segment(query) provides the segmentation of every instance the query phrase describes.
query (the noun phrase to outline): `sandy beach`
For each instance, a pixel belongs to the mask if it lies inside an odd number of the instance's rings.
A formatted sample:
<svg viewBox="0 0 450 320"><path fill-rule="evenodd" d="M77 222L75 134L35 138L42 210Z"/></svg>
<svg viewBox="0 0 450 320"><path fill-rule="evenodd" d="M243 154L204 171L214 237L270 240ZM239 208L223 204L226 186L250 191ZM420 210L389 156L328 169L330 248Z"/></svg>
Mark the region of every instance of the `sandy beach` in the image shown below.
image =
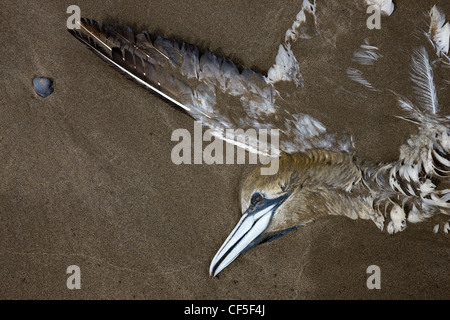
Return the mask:
<svg viewBox="0 0 450 320"><path fill-rule="evenodd" d="M172 132L181 127L193 132L194 120L121 75L97 58L66 31L67 7L76 3L81 9L81 15L101 22L116 23L194 44L256 71L266 73L274 62L279 46L302 6L302 1L252 1L138 0L129 2L80 0L75 3L67 1L20 1L3 4L0 33L3 41L0 77L3 89L0 97L0 299L450 299L450 246L448 234L432 232L433 226L445 218L409 226L406 230L393 236L379 230L372 222L338 217L325 218L269 243L257 247L243 254L215 279L208 275L210 261L240 217L239 193L241 180L253 165L175 165L171 160ZM390 161L397 158L400 145L417 130L415 125L396 117L403 114L392 95L369 92L355 83L335 86L351 63L352 54L363 42L368 33L363 6L350 1L316 1L320 18L318 29L322 32L316 39L304 39L293 44L305 82L304 89L283 83L278 89L299 101L294 110L315 116L332 132L352 134L359 157L372 161ZM396 92L407 94L412 90L409 76L410 52L420 42L414 30L426 27L427 13L436 2L450 18L450 3L446 1L414 1L398 0L392 17L382 17L382 29L370 31L371 40L400 48L398 58L383 62L390 75L379 82ZM47 77L53 80L54 93L46 98L37 97L32 84L33 77ZM77 264L81 270L81 290L68 290L66 267ZM381 290L369 290L366 285L369 265L378 265L381 271ZM441 114L450 115L449 90L440 84ZM449 78L447 69L436 75L436 79Z"/></svg>

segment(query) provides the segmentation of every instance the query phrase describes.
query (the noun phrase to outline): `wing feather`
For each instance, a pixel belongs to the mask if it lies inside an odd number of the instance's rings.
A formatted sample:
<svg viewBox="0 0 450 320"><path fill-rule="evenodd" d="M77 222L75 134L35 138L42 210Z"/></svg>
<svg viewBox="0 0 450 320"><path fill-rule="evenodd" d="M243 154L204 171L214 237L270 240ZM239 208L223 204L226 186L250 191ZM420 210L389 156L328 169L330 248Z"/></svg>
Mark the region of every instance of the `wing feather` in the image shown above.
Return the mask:
<svg viewBox="0 0 450 320"><path fill-rule="evenodd" d="M81 19L79 28L68 31L101 58L130 78L184 110L193 118L212 130L213 135L226 141L241 146L236 140L247 140L250 144L243 147L249 151L267 155L277 156L281 152L293 153L312 148L326 147L335 151L348 151L349 140L339 141L334 136L327 133L323 125L317 120L307 115L297 114L292 115L278 106L276 102L277 93L272 80L245 67L241 72L234 63L222 57L217 57L207 49L202 55L196 46L159 37L152 41L152 37L145 31L136 35L129 27L122 29L116 26L104 25L100 26L97 22L87 19ZM271 144L262 149L258 140L246 139L245 132L249 129L262 129L275 130L280 133L278 146ZM243 129L245 133L233 136L225 132L226 129ZM281 73L291 71L283 67L279 69ZM294 69L298 71L298 64L296 60ZM297 78L295 71L292 77ZM276 120L282 118L283 122Z"/></svg>

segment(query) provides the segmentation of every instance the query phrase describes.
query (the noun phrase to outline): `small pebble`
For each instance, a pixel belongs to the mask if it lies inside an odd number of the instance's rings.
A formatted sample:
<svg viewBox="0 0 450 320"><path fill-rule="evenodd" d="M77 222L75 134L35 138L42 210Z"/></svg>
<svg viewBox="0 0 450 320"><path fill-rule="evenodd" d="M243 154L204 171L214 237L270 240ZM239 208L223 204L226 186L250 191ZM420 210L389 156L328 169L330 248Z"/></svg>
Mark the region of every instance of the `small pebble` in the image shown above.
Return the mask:
<svg viewBox="0 0 450 320"><path fill-rule="evenodd" d="M54 90L52 87L52 80L48 78L42 78L38 77L33 79L33 82L34 88L37 94L42 97L45 98L51 94L52 94Z"/></svg>

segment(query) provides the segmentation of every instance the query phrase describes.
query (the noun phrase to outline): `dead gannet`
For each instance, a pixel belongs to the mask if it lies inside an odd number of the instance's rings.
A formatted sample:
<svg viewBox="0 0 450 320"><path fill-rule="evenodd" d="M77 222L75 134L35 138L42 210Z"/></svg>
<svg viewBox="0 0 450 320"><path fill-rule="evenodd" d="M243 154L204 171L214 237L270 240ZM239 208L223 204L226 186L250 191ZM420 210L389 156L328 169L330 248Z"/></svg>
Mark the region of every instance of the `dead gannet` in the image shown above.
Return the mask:
<svg viewBox="0 0 450 320"><path fill-rule="evenodd" d="M431 63L426 47L419 46L412 53L412 65L411 78L418 103L414 103L395 93L401 107L409 114L403 118L418 125L418 133L401 146L399 159L391 162L376 164L359 159L353 149L353 143L350 137L339 138L327 131L322 123L307 114L292 114L282 109L277 103L278 92L273 85L281 81L290 81L300 88L304 81L297 61L291 49L291 43L300 38L306 38L302 25L316 22L316 4L305 0L294 24L286 33L285 42L280 45L275 64L265 77L246 68L241 71L231 62L208 51L201 54L196 46L158 37L153 39L146 31L137 35L129 28L122 29L82 18L78 29L68 30L105 61L138 83L186 111L192 117L214 131L217 137L233 143L235 138L224 135L224 128L251 128L280 129L281 134L279 147L270 149L272 156L279 157L279 171L273 175L262 176L257 168L244 182L241 191L242 217L213 259L209 270L211 275L217 275L243 252L261 243L269 241L325 215L342 215L355 219L371 219L381 230L385 229L391 234L404 230L407 222L416 223L438 214L450 215L450 190L447 185L450 169L450 141L449 116L439 116L438 94L433 80L433 68L439 65L439 61ZM448 24L443 23L443 15L434 6L430 14L432 26L428 40L439 39L435 45L439 58L445 64L448 57ZM353 58L360 65L372 65L381 57L376 48L367 41ZM368 82L357 69L349 69L348 74L350 78L374 91L381 91ZM383 7L389 15L393 11L392 2L384 0ZM258 141L248 141L248 150L257 150Z"/></svg>

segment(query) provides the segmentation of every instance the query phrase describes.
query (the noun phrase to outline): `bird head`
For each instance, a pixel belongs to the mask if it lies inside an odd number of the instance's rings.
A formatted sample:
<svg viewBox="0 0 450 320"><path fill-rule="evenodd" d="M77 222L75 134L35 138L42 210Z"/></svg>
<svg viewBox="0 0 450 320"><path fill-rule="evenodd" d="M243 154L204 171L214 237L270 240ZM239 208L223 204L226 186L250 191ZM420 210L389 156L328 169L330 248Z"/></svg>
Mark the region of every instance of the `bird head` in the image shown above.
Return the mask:
<svg viewBox="0 0 450 320"><path fill-rule="evenodd" d="M327 192L339 178L330 174L330 168L351 162L340 155L328 153L317 154L289 155L281 155L278 172L274 175L260 175L260 168L255 169L244 181L241 190L241 205L242 217L223 244L213 259L210 266L209 274L215 276L231 263L242 253L262 243L271 241L313 220L319 215L326 214L327 207L325 203L330 200Z"/></svg>

